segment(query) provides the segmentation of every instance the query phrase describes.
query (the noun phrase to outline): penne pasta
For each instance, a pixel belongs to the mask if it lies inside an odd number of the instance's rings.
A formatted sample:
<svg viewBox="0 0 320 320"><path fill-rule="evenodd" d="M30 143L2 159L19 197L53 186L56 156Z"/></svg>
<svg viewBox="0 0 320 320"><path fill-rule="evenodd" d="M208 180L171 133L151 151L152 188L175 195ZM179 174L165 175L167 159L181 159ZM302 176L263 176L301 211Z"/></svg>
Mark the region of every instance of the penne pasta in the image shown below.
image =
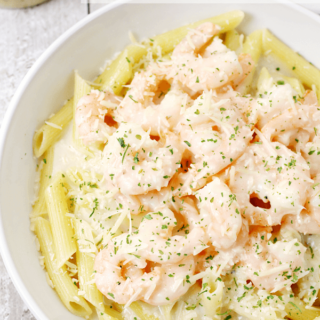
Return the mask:
<svg viewBox="0 0 320 320"><path fill-rule="evenodd" d="M45 191L48 186L50 183L52 176L53 165L54 157L54 148L52 145L50 148L46 150L43 156L42 163L42 167L40 175L40 179L39 183L40 185L39 189L38 198L35 203L33 207L33 210L31 216L33 218L47 213L47 210L45 198Z"/></svg>
<svg viewBox="0 0 320 320"><path fill-rule="evenodd" d="M56 258L56 253L50 225L48 221L40 217L35 220L35 232L39 241L42 254L44 257L44 261L46 269L54 287L62 302L70 312L78 316L84 317L89 316L92 312L90 307L83 297L78 295L78 289L72 281L67 272L65 264L59 268Z"/></svg>
<svg viewBox="0 0 320 320"><path fill-rule="evenodd" d="M264 30L262 38L263 48L264 52L266 52L276 56L279 59L293 72L302 83L310 88L314 85L316 86L318 101L320 97L320 70L315 67L301 56L286 45L282 41L277 38L268 30Z"/></svg>
<svg viewBox="0 0 320 320"><path fill-rule="evenodd" d="M47 187L45 194L46 203L49 217L51 225L54 242L56 249L57 265L59 268L63 266L68 259L76 252L76 245L73 230L70 219L67 215L68 211L67 201L65 191L65 181L59 173L55 178L53 182Z"/></svg>
<svg viewBox="0 0 320 320"><path fill-rule="evenodd" d="M314 320L315 318L320 316L320 309L318 308L313 308L307 309L304 303L298 298L292 298L287 304L285 308L286 311L291 320Z"/></svg>
<svg viewBox="0 0 320 320"><path fill-rule="evenodd" d="M244 41L242 52L245 53L250 54L255 63L257 64L259 60L262 53L262 30L256 30L248 36L246 38L245 43Z"/></svg>
<svg viewBox="0 0 320 320"><path fill-rule="evenodd" d="M110 306L105 306L105 309L102 311L98 310L98 309L96 310L98 315L99 320L122 320L123 318L120 312L116 311L115 309Z"/></svg>
<svg viewBox="0 0 320 320"><path fill-rule="evenodd" d="M102 74L97 77L94 83L102 84L101 90L109 89L113 91L116 95L120 95L124 85L128 83L132 79L133 75L133 65L138 62L143 56L147 54L147 50L144 46L136 44L132 44L127 46L114 61L112 61L110 65L106 67Z"/></svg>
<svg viewBox="0 0 320 320"><path fill-rule="evenodd" d="M233 29L227 32L226 33L224 43L229 49L233 51L237 51L239 49L241 42L241 36L239 32L235 29Z"/></svg>
<svg viewBox="0 0 320 320"><path fill-rule="evenodd" d="M159 308L162 315L163 313L164 320L171 320L172 318L171 312L175 304L175 302L167 305L161 306L159 306Z"/></svg>
<svg viewBox="0 0 320 320"><path fill-rule="evenodd" d="M255 64L249 76L245 79L241 85L243 93L248 93L251 89L251 85L253 80L255 71L257 67L258 62L262 53L262 30L257 30L250 34L246 39L243 45L242 52L242 53L246 54L250 54Z"/></svg>
<svg viewBox="0 0 320 320"><path fill-rule="evenodd" d="M137 316L142 320L160 320L157 317L151 314L148 314L144 312L142 304L140 301L136 301L132 303L131 303L130 307Z"/></svg>
<svg viewBox="0 0 320 320"><path fill-rule="evenodd" d="M269 84L276 84L276 82L271 76L267 69L264 67L260 70L260 74L258 79L257 86L258 92L262 93L269 89L267 87L271 85ZM277 82L280 81L285 84L286 83L290 84L291 87L302 97L305 92L305 90L302 84L298 79L281 75L277 75Z"/></svg>
<svg viewBox="0 0 320 320"><path fill-rule="evenodd" d="M84 145L78 135L77 129L75 121L75 115L78 103L81 98L82 97L90 93L91 89L92 89L90 85L82 78L80 76L76 71L75 73L74 96L73 113L73 137L75 145L80 149L85 152L85 151L89 152L88 148L84 146Z"/></svg>
<svg viewBox="0 0 320 320"><path fill-rule="evenodd" d="M33 140L33 147L34 153L37 158L43 155L45 151L49 149L58 139L60 137L63 130L70 122L73 116L73 98L67 101L67 102L54 116L49 119L35 132Z"/></svg>
<svg viewBox="0 0 320 320"><path fill-rule="evenodd" d="M235 28L240 24L244 17L244 13L241 11L232 11L230 12L206 19L175 29L159 35L155 37L151 40L153 44L154 53L157 53L157 47L161 47L162 54L166 54L172 51L175 47L187 34L190 29L195 28L205 22L211 22L220 26L221 28L221 33L224 33Z"/></svg>
<svg viewBox="0 0 320 320"><path fill-rule="evenodd" d="M206 283L206 287L201 289L205 292L201 295L201 302L203 306L205 309L205 314L211 318L216 318L220 312L222 307L223 291L224 285L222 281L216 281L217 277L215 273L213 272L210 274L206 275L203 279L203 283Z"/></svg>
<svg viewBox="0 0 320 320"><path fill-rule="evenodd" d="M92 234L91 227L83 220L74 219L73 224L75 231L75 236L77 240L77 250L76 257L78 269L78 274L79 284L80 290L84 291L84 296L86 299L88 301L97 308L97 310L103 311L104 307L103 300L101 292L97 289L96 284L91 282L94 280L94 258L92 255L97 251ZM85 252L81 251L86 248ZM83 244L84 241L87 244Z"/></svg>

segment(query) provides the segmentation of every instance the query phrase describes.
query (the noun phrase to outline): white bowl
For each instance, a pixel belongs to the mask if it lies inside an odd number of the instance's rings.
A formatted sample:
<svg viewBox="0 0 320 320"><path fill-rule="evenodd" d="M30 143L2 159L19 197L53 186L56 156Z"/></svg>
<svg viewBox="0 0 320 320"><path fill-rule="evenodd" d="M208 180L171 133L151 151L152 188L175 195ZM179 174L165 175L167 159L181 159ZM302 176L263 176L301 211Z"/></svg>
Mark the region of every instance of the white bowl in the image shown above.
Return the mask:
<svg viewBox="0 0 320 320"><path fill-rule="evenodd" d="M17 91L8 109L1 131L0 152L1 158L0 177L0 207L1 211L0 230L1 253L7 269L18 291L37 319L78 319L65 309L56 294L47 284L44 271L40 267L33 234L29 229L29 214L31 210L30 202L33 196L33 185L36 165L32 152L32 139L34 132L50 114L57 111L64 100L72 96L73 88L73 70L77 69L83 78L92 79L99 73L99 69L107 58L111 58L115 52L122 50L128 42L128 31L132 30L138 37L149 37L184 24L232 10L241 9L246 13L246 18L239 29L247 34L256 29L267 27L281 39L320 68L320 45L317 40L320 33L320 18L302 7L289 3L281 4L169 4L112 4L85 18L68 31L51 45L30 70Z"/></svg>

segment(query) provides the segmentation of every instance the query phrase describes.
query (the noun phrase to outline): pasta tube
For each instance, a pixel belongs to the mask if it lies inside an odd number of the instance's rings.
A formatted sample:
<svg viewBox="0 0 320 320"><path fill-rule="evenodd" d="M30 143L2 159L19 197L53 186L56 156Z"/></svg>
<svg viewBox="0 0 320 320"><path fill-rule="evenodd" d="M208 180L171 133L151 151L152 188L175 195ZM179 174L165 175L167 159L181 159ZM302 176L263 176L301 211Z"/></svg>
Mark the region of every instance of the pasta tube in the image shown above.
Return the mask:
<svg viewBox="0 0 320 320"><path fill-rule="evenodd" d="M75 121L75 116L78 103L81 98L91 92L91 87L83 78L82 79L76 71L75 73L74 96L73 113L73 139L76 146L84 151L87 149L79 138Z"/></svg>
<svg viewBox="0 0 320 320"><path fill-rule="evenodd" d="M82 220L74 219L73 223L75 231L75 235L77 240L77 250L76 257L78 269L78 273L79 285L80 289L85 292L84 296L87 300L99 310L102 311L104 310L103 299L101 292L96 287L95 283L92 283L94 279L94 257L91 255L97 251L92 233L91 228L88 223Z"/></svg>
<svg viewBox="0 0 320 320"><path fill-rule="evenodd" d="M162 50L162 54L166 54L172 51L175 47L187 34L190 28L195 28L205 22L211 22L220 26L221 28L220 34L226 32L235 28L240 24L244 17L244 12L236 10L238 11L233 11L216 16L193 23L164 33L157 36L152 39L153 41L154 53L157 53L157 49L158 45Z"/></svg>
<svg viewBox="0 0 320 320"><path fill-rule="evenodd" d="M142 320L159 320L158 318L151 314L144 313L142 305L142 303L138 301L134 301L136 302L131 303L130 307L137 316Z"/></svg>
<svg viewBox="0 0 320 320"><path fill-rule="evenodd" d="M230 50L235 51L240 47L241 41L241 36L237 30L235 29L226 32L224 43ZM243 39L243 36L242 37Z"/></svg>
<svg viewBox="0 0 320 320"><path fill-rule="evenodd" d="M32 217L33 218L47 213L47 211L45 199L45 191L49 184L51 180L52 171L53 169L54 151L54 147L52 146L44 152L42 168L40 175L40 186L38 196L38 198L35 203L33 207L33 211L31 215Z"/></svg>
<svg viewBox="0 0 320 320"><path fill-rule="evenodd" d="M262 30L257 30L250 34L246 39L243 45L242 52L242 53L246 54L250 54L255 64L251 72L241 85L244 93L248 93L250 90L257 64L259 60L262 53Z"/></svg>
<svg viewBox="0 0 320 320"><path fill-rule="evenodd" d="M320 309L318 308L314 308L306 309L306 305L298 298L292 298L287 304L285 308L286 311L291 320L314 320L315 318L320 316Z"/></svg>
<svg viewBox="0 0 320 320"><path fill-rule="evenodd" d="M71 223L70 218L67 217L68 210L67 201L64 189L65 185L65 182L63 178L57 177L53 183L49 185L45 192L45 196L48 213L52 229L53 237L56 250L57 264L58 268L62 267L65 263L76 251L76 242L75 244L73 229Z"/></svg>
<svg viewBox="0 0 320 320"><path fill-rule="evenodd" d="M40 217L35 220L35 232L37 236L39 241L42 254L44 257L45 266L49 276L55 289L61 300L68 310L75 315L83 317L88 316L93 312L83 297L78 296L78 288L74 284L69 276L67 272L66 266L59 267L55 258L54 259L56 253L54 249L52 234L50 224L48 221Z"/></svg>
<svg viewBox="0 0 320 320"><path fill-rule="evenodd" d="M264 30L262 38L263 46L263 51L272 53L283 62L296 76L302 83L311 88L313 84L316 86L318 99L319 101L320 95L320 70L315 67L297 53L290 48L277 38L268 30Z"/></svg>
<svg viewBox="0 0 320 320"><path fill-rule="evenodd" d="M161 306L159 306L159 308L162 315L163 313L164 320L170 320L172 319L171 314L171 312L175 304L175 302L172 303L167 305Z"/></svg>
<svg viewBox="0 0 320 320"><path fill-rule="evenodd" d="M247 37L243 45L243 47L242 52L250 54L255 63L257 64L259 60L262 53L262 30L256 30Z"/></svg>
<svg viewBox="0 0 320 320"><path fill-rule="evenodd" d="M257 86L258 92L262 93L269 90L270 86L270 84L276 84L276 83L268 71L267 68L263 67L260 72L260 73ZM298 79L281 75L278 75L277 78L278 81L283 81L281 82L290 84L293 89L302 97L305 91L305 90L302 84Z"/></svg>
<svg viewBox="0 0 320 320"><path fill-rule="evenodd" d="M207 316L214 319L220 312L222 305L223 293L224 283L221 281L216 281L217 277L214 271L210 274L206 275L203 279L203 285L202 289L201 302L205 310Z"/></svg>
<svg viewBox="0 0 320 320"><path fill-rule="evenodd" d="M51 146L55 143L60 136L63 130L70 122L72 118L73 114L73 98L68 100L66 104L52 117L45 122L40 128L40 129L35 132L33 140L33 147L34 153L36 157L40 157Z"/></svg>
<svg viewBox="0 0 320 320"><path fill-rule="evenodd" d="M138 62L143 56L147 54L147 50L144 46L136 44L131 44L125 48L125 49L116 59L112 61L110 65L106 67L102 74L95 80L95 83L102 84L102 90L111 89L116 95L120 95L124 85L128 83L132 79L133 75L133 65Z"/></svg>
<svg viewBox="0 0 320 320"><path fill-rule="evenodd" d="M111 307L106 306L104 310L103 311L99 310L97 310L97 312L99 320L122 320L123 318L120 312L117 311Z"/></svg>

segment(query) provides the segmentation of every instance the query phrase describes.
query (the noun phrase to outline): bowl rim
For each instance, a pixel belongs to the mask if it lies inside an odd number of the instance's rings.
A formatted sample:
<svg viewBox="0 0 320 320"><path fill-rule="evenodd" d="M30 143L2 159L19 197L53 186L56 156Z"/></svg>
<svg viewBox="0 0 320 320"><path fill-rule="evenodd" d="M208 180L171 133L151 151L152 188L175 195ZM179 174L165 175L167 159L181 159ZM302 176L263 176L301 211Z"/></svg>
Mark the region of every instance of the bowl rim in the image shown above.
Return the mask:
<svg viewBox="0 0 320 320"><path fill-rule="evenodd" d="M50 57L75 33L79 30L84 27L90 22L100 16L120 6L132 3L134 1L128 0L117 0L114 2L109 4L86 16L71 27L61 35L45 50L28 71L21 82L13 96L6 111L0 131L0 167L1 169L4 156L4 148L10 125L15 112L20 101L23 95L28 88L29 83L33 80L37 73ZM34 300L22 280L15 266L4 234L2 210L0 204L0 252L6 269L15 288L24 302L31 311L36 319L49 320L48 318ZM306 15L320 24L320 16L317 14L289 0L272 0L267 2L270 4L282 4Z"/></svg>

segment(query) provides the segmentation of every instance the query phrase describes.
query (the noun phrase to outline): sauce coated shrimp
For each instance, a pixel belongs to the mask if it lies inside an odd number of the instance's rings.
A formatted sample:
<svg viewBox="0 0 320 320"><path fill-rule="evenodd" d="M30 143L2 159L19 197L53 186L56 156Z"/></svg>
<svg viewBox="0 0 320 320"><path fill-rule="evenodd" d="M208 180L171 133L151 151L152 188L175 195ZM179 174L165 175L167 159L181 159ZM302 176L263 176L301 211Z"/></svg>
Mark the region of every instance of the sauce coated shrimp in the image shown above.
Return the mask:
<svg viewBox="0 0 320 320"><path fill-rule="evenodd" d="M133 235L129 237L132 242L129 246L134 249L134 253L148 260L158 263L177 263L186 256L194 255L205 249L208 239L204 229L200 227L196 227L191 230L190 233L181 235L173 235L173 231L176 226L177 221L172 211L166 207L165 207L156 212L150 213L146 215L141 223L137 232ZM143 248L139 249L141 245Z"/></svg>
<svg viewBox="0 0 320 320"><path fill-rule="evenodd" d="M115 186L120 189L121 193L129 195L136 195L143 194L153 190L159 190L163 187L167 187L171 178L179 167L179 165L184 148L176 137L172 135L168 135L165 141L156 141L151 139L148 132L146 132L138 125L132 123L128 124L122 123L117 131L113 134L104 150L104 158L106 171L105 174L106 179L110 184Z"/></svg>
<svg viewBox="0 0 320 320"><path fill-rule="evenodd" d="M205 90L216 89L231 83L233 80L237 86L252 70L254 63L249 55L244 55L238 58L235 52L229 50L218 37L214 38L211 44L207 45L213 36L217 35L220 29L217 25L207 22L192 30L188 34L175 48L172 55L172 67L169 69L167 77L182 84L184 88L192 96Z"/></svg>
<svg viewBox="0 0 320 320"><path fill-rule="evenodd" d="M271 141L275 140L280 142L296 152L301 152L303 156L310 166L311 174L312 177L316 175L320 168L320 138L317 136L320 135L320 110L319 108L313 99L313 94L308 93L306 99L301 101L305 102L312 102L315 104L307 105L299 103L286 110L280 115L268 122L262 129L262 133Z"/></svg>
<svg viewBox="0 0 320 320"><path fill-rule="evenodd" d="M158 71L156 66L150 66L147 71L136 74L125 97L118 108L118 113L123 121L139 123L145 131L149 130L152 135L156 136L173 129L178 122L182 108L187 108L191 103L188 95L180 89L178 85L171 86Z"/></svg>
<svg viewBox="0 0 320 320"><path fill-rule="evenodd" d="M231 193L231 192L227 185L222 182L219 178L213 178L213 180L203 188L196 192L196 196L198 200L197 206L198 206L200 214L200 225L204 227L209 237L209 239L213 246L218 249L226 249L232 246L236 241L242 226L242 220L240 208L237 202L236 195Z"/></svg>
<svg viewBox="0 0 320 320"><path fill-rule="evenodd" d="M172 210L177 218L177 223L173 231L173 235L187 234L195 227L200 227L199 214L198 209L193 198L187 196L182 198L174 196L170 188L168 186L167 188L163 188L159 191L152 191L145 195L138 196L139 200L140 200L144 210L155 211L164 206L167 206L171 210Z"/></svg>
<svg viewBox="0 0 320 320"><path fill-rule="evenodd" d="M306 248L296 239L288 240L290 241L273 239L271 237L272 228L263 228L259 227L251 231L250 237L245 249L245 253L242 258L240 263L243 267L248 277L257 288L275 292L280 290L297 282L299 278L307 274L304 269L304 255Z"/></svg>
<svg viewBox="0 0 320 320"><path fill-rule="evenodd" d="M279 115L286 110L291 108L295 103L293 96L295 96L295 93L292 88L288 83L284 85L275 85L271 87L267 92L261 93L257 99L253 99L247 111L248 117L249 122L253 124L260 130L264 126L271 120Z"/></svg>
<svg viewBox="0 0 320 320"><path fill-rule="evenodd" d="M92 90L91 93L81 98L78 103L75 116L75 122L78 129L78 135L85 145L88 145L96 142L99 143L106 143L111 135L116 131L117 123L115 118L116 114L115 111L123 98L114 95L114 94L107 91Z"/></svg>
<svg viewBox="0 0 320 320"><path fill-rule="evenodd" d="M305 209L300 214L296 216L290 215L286 216L283 222L283 224L287 225L293 228L299 232L305 234L320 234L320 175L317 175L314 180L314 184L309 188L308 197L305 205Z"/></svg>
<svg viewBox="0 0 320 320"><path fill-rule="evenodd" d="M229 184L231 191L237 195L237 199L244 216L249 222L250 225L254 225L271 226L280 224L283 216L289 214L298 215L304 207L307 197L307 191L313 182L310 178L309 168L302 156L293 152L280 143L274 142L271 143L265 140L249 146L246 151L237 161L231 171Z"/></svg>
<svg viewBox="0 0 320 320"><path fill-rule="evenodd" d="M205 179L219 172L241 156L252 138L252 132L241 111L232 103L230 99L217 100L212 92L206 92L197 99L192 107L187 110L183 116L180 127L180 135L186 146L192 155L192 163L191 168L187 174L180 173L182 181L184 175L189 179L181 188L179 180L177 194L191 193L190 189L197 189L205 184Z"/></svg>
<svg viewBox="0 0 320 320"><path fill-rule="evenodd" d="M142 195L137 196L138 198L145 210L148 210L152 212L157 211L159 207L160 208L164 206L168 206L170 209L170 205L172 200L172 192L170 188L169 187L165 187L158 191L154 190Z"/></svg>
<svg viewBox="0 0 320 320"><path fill-rule="evenodd" d="M188 256L182 260L177 264L166 264L161 275L160 281L153 292L150 297L142 299L144 301L152 305L158 306L165 305L175 302L189 290L192 284L188 279L194 274L195 270L195 262L193 256Z"/></svg>
<svg viewBox="0 0 320 320"><path fill-rule="evenodd" d="M303 234L319 234L320 232L320 226L317 220L305 210L304 210L298 215L286 215L283 220L281 225L288 226L289 226L295 230Z"/></svg>
<svg viewBox="0 0 320 320"><path fill-rule="evenodd" d="M116 254L119 243L125 240L124 234L114 239L107 249L101 251L97 256L94 267L96 271L95 279L98 289L109 299L121 304L141 300L153 305L163 305L168 304L168 300L171 302L177 300L188 291L192 283L184 281L194 274L195 267L194 262L194 258L190 256L182 259L179 264L168 264L164 267L159 264L155 264L139 258L124 254Z"/></svg>
<svg viewBox="0 0 320 320"><path fill-rule="evenodd" d="M179 236L172 236L172 232L176 224L176 220L172 212L166 208L162 208L161 211L147 214L143 219L138 230L131 234L123 234L114 238L108 243L107 248L102 250L97 257L95 263L97 288L109 298L119 303L127 303L133 295L135 300L142 300L155 305L168 304L167 297L171 300L176 300L186 292L191 285L184 281L194 274L195 266L193 254L206 248L205 244L207 241L205 233L202 228L196 228L187 235Z"/></svg>
<svg viewBox="0 0 320 320"><path fill-rule="evenodd" d="M123 241L125 241L126 233L113 239L111 243L108 244L108 248L99 252L96 258L94 267L96 271L95 280L98 289L109 299L121 304L125 304L130 300L132 296L135 296L137 300L143 299L143 296L146 295L151 284L157 284L160 280L162 271L159 267L155 267L151 272L145 273L143 270L147 265L146 261L133 256L128 264L127 260L130 258L123 254L116 254L118 246Z"/></svg>

